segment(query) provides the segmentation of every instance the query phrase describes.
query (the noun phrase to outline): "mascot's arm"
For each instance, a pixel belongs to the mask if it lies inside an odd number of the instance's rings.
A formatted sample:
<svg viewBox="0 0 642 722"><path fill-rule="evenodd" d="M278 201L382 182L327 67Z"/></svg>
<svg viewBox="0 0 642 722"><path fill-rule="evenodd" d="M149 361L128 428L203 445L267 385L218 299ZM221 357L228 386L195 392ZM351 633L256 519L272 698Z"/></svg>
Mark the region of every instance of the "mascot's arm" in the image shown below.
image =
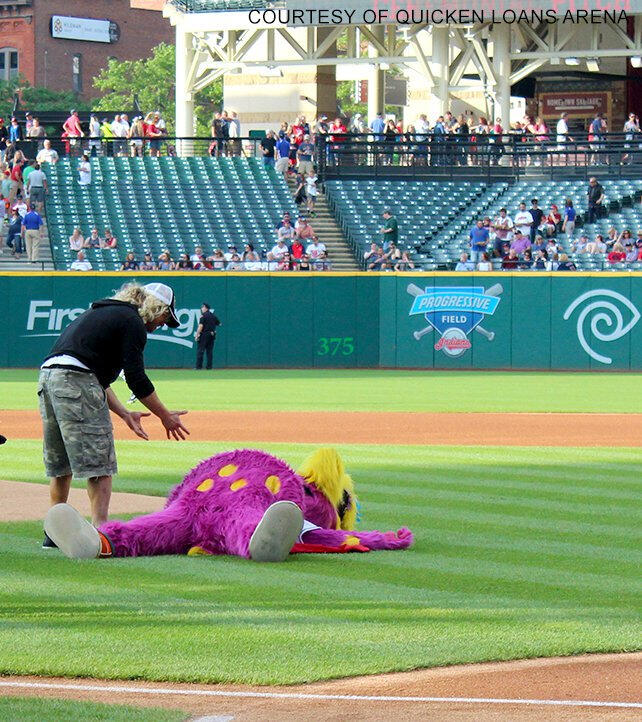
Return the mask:
<svg viewBox="0 0 642 722"><path fill-rule="evenodd" d="M402 528L395 532L364 531L366 532L321 529L318 528L302 532L301 539L302 544L297 544L292 548L292 553L309 552L337 552L403 549L409 547L413 541L413 536L409 529Z"/></svg>

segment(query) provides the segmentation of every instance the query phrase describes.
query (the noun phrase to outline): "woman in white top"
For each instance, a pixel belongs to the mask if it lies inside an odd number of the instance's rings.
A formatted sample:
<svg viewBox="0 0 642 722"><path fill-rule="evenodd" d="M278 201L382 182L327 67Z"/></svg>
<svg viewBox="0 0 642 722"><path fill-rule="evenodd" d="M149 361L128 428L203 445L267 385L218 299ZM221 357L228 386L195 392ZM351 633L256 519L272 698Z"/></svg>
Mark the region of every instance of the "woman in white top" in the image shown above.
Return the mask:
<svg viewBox="0 0 642 722"><path fill-rule="evenodd" d="M71 250L76 252L81 250L84 246L85 241L79 228L77 226L69 238L69 244Z"/></svg>
<svg viewBox="0 0 642 722"><path fill-rule="evenodd" d="M489 256L487 252L482 253L481 261L477 265L477 271L484 272L488 272L492 271L492 264L490 260Z"/></svg>
<svg viewBox="0 0 642 722"><path fill-rule="evenodd" d="M89 158L87 154L84 154L80 163L78 167L79 179L79 184L84 186L85 185L89 185L91 182L91 166L89 162Z"/></svg>
<svg viewBox="0 0 642 722"><path fill-rule="evenodd" d="M311 215L315 216L314 208L316 199L318 192L316 185L317 180L317 176L314 171L310 171L305 179L308 211Z"/></svg>

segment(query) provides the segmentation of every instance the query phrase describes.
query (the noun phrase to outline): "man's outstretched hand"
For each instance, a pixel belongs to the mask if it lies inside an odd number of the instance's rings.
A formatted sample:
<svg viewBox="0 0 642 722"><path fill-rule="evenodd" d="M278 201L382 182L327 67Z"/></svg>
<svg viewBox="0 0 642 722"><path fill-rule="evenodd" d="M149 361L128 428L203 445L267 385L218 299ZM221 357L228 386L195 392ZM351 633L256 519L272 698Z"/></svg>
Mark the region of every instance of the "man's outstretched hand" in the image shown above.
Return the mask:
<svg viewBox="0 0 642 722"><path fill-rule="evenodd" d="M141 418L150 416L150 413L142 412L128 412L123 418L128 427L133 430L136 435L148 441L149 438L141 423Z"/></svg>
<svg viewBox="0 0 642 722"><path fill-rule="evenodd" d="M180 420L180 416L184 415L188 413L186 410L169 412L166 416L161 418L162 423L165 428L168 439L172 438L176 440L184 440L190 433Z"/></svg>

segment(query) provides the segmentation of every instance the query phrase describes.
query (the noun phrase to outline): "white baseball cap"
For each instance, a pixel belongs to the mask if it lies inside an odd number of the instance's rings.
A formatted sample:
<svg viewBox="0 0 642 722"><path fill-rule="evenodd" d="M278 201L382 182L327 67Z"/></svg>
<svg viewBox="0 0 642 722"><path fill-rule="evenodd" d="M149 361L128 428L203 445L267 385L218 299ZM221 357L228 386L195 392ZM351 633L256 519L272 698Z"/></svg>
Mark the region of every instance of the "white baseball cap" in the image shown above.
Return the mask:
<svg viewBox="0 0 642 722"><path fill-rule="evenodd" d="M174 293L171 287L165 284L159 283L151 283L145 285L144 288L146 292L168 306L170 314L170 318L167 322L167 326L171 328L176 328L180 326L180 323L175 312L174 301L175 303Z"/></svg>

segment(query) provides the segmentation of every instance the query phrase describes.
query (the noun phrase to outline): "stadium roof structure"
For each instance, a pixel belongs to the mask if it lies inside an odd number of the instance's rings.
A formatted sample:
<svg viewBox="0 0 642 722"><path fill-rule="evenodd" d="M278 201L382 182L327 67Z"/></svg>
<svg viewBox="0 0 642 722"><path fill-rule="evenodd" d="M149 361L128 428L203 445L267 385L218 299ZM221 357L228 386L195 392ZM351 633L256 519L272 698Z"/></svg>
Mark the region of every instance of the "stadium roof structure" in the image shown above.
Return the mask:
<svg viewBox="0 0 642 722"><path fill-rule="evenodd" d="M382 70L395 66L417 77L439 101L442 113L448 108L452 93L471 91L484 93L490 115L509 119L511 86L542 68L564 71L566 64L590 62L589 71L612 59L634 59L637 68L642 64L642 0L626 0L626 13L617 2L608 10L601 9L600 0L560 0L554 4L541 0L500 0L492 6L465 0L449 0L447 6L426 0L424 7L413 6L412 13L395 0L275 0L168 0L163 11L176 29L176 50L177 136L189 136L193 127L193 95L227 73L258 72L260 68L276 69L316 66L365 65ZM433 22L412 22L430 17ZM382 105L377 100L369 111Z"/></svg>

